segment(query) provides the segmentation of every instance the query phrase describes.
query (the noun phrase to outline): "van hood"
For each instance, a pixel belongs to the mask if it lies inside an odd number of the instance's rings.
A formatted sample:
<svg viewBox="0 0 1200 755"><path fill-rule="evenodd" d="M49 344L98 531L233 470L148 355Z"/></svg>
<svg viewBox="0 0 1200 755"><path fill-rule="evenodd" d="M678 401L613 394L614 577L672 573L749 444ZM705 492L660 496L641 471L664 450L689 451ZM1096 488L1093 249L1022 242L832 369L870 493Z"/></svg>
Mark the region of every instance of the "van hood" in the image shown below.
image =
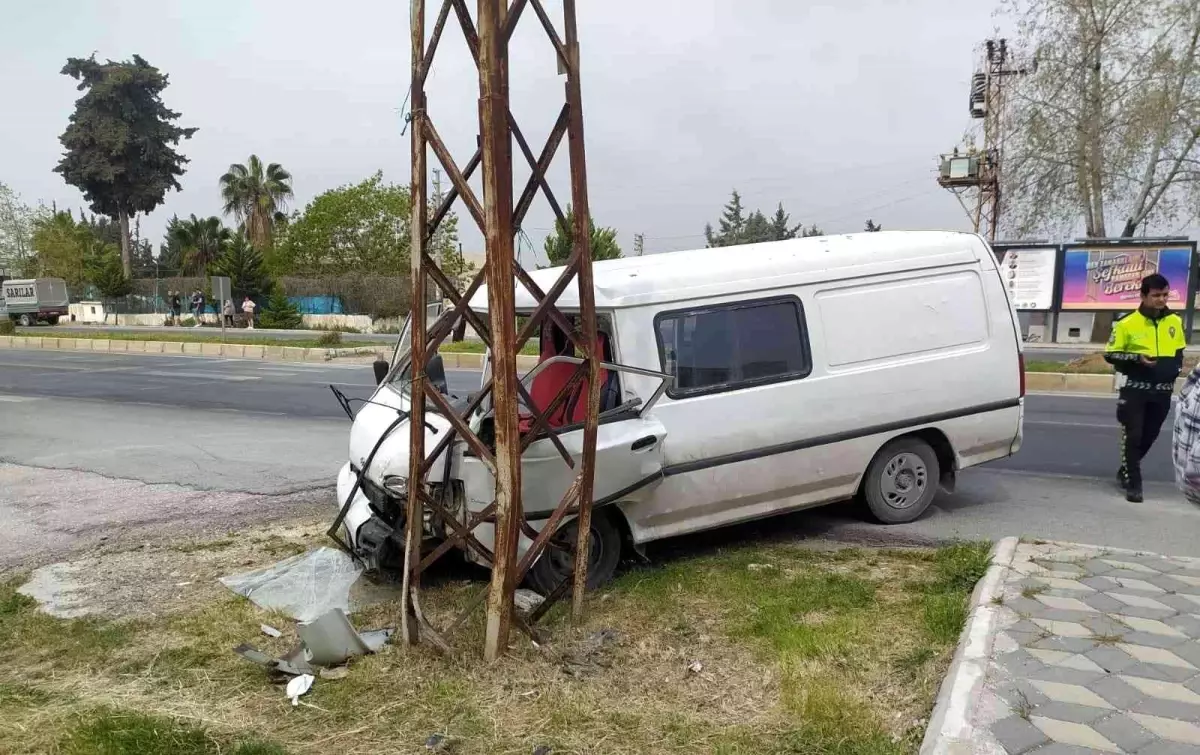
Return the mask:
<svg viewBox="0 0 1200 755"><path fill-rule="evenodd" d="M379 443L366 476L375 483L382 485L384 478L392 475L407 478L409 473L410 424L407 418L400 422L388 433L388 428L396 421L401 411L407 414L411 405L409 397L388 386L381 386L357 414L351 428L349 446L349 460L355 468L362 470L375 447ZM451 429L449 421L437 414L426 412L425 449L428 454ZM438 459L443 462L448 449ZM440 467L436 463L430 472ZM387 437L380 441L386 432Z"/></svg>

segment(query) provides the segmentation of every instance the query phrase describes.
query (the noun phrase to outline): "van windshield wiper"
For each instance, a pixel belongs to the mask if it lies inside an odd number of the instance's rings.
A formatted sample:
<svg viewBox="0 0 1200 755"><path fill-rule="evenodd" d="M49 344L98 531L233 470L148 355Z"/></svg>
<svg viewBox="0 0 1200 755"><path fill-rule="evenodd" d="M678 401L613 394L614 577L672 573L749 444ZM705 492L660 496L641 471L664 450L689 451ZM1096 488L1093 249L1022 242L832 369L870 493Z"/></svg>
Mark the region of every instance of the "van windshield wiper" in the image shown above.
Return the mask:
<svg viewBox="0 0 1200 755"><path fill-rule="evenodd" d="M351 421L355 420L355 413L351 407L352 402L377 405L396 412L400 423L409 418L410 412L390 405L364 398L348 397L334 385L329 385L338 403ZM425 428L436 434L441 431L426 420L423 423Z"/></svg>

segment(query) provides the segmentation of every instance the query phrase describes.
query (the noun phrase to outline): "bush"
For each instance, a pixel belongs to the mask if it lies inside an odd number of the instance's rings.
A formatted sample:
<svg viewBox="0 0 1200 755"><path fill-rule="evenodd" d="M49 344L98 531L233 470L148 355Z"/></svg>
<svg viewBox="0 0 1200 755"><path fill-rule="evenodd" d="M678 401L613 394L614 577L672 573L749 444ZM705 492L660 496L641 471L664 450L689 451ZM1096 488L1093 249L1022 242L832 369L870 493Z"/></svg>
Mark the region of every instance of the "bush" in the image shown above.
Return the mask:
<svg viewBox="0 0 1200 755"><path fill-rule="evenodd" d="M298 329L302 324L302 316L297 307L291 303L286 294L280 289L276 289L271 295L266 306L259 317L259 323L261 327L269 329Z"/></svg>
<svg viewBox="0 0 1200 755"><path fill-rule="evenodd" d="M16 329L15 323L9 317L0 318L0 335L11 335L15 333Z"/></svg>
<svg viewBox="0 0 1200 755"><path fill-rule="evenodd" d="M325 347L331 347L341 345L343 340L341 332L337 331L329 331L321 334L317 340L318 344Z"/></svg>

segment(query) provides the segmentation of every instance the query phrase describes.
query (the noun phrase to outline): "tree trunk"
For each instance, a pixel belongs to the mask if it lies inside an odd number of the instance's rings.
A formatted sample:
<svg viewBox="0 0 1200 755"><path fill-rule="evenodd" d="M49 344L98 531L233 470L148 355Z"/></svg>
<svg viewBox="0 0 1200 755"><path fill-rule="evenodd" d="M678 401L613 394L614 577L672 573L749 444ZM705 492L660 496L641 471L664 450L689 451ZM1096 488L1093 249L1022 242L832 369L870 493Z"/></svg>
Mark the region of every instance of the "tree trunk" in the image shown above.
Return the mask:
<svg viewBox="0 0 1200 755"><path fill-rule="evenodd" d="M126 278L132 279L133 275L132 269L130 231L129 216L125 211L121 211L118 217L120 232L122 266Z"/></svg>

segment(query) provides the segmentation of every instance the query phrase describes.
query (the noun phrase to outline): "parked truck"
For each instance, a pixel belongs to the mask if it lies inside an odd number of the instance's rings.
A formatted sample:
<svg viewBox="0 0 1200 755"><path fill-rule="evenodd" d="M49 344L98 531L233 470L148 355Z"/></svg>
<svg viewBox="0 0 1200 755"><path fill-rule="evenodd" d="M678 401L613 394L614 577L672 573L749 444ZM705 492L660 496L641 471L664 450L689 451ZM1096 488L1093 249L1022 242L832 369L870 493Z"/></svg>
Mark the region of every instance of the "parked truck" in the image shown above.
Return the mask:
<svg viewBox="0 0 1200 755"><path fill-rule="evenodd" d="M0 279L0 316L6 315L12 320L23 326L31 326L43 321L55 326L61 317L67 317L69 312L69 298L66 283L62 278L8 279Z"/></svg>

